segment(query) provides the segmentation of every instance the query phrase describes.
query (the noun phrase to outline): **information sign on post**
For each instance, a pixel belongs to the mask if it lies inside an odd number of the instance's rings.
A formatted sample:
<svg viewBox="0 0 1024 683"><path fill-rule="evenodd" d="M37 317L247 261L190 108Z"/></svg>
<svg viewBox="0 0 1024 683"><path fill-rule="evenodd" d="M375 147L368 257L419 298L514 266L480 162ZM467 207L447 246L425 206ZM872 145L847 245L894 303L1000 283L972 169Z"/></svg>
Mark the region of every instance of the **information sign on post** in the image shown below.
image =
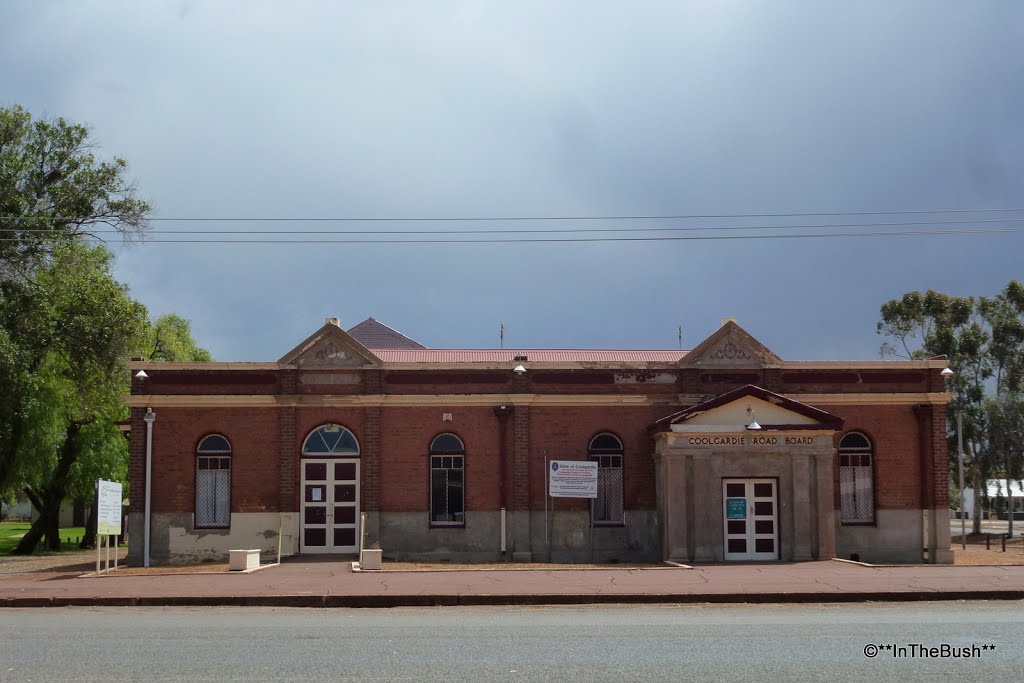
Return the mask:
<svg viewBox="0 0 1024 683"><path fill-rule="evenodd" d="M596 500L598 489L598 463L593 461L562 461L556 460L549 463L549 496L554 497L587 498Z"/></svg>
<svg viewBox="0 0 1024 683"><path fill-rule="evenodd" d="M122 512L123 490L121 483L99 479L96 486L97 516L97 574L100 574L101 558L101 549L105 547L106 551L106 570L110 569L111 537L118 536L122 533ZM114 568L117 569L117 549L114 548Z"/></svg>
<svg viewBox="0 0 1024 683"><path fill-rule="evenodd" d="M98 483L98 502L97 533L102 536L109 535L120 535L122 531L122 503L123 497L122 492L123 488L121 483L100 479Z"/></svg>

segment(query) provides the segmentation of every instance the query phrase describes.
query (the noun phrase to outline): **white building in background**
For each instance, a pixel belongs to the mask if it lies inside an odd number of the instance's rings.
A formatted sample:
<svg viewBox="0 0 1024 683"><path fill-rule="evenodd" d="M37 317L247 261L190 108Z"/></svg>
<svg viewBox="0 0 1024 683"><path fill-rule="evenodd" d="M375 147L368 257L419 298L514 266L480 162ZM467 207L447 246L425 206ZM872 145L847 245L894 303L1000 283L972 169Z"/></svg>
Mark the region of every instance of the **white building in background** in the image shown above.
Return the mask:
<svg viewBox="0 0 1024 683"><path fill-rule="evenodd" d="M1006 479L989 479L986 484L987 501L983 499L982 504L982 512L983 518L995 518L998 514L992 505L996 500L1010 498L1012 502L1012 508L1016 514L1024 512L1024 488L1021 481L1010 480L1010 489L1008 491ZM974 488L965 488L964 493L964 508L967 513L967 518L970 519L974 509L974 500L975 492ZM1000 509L1005 510L1005 506ZM957 516L954 511L953 516Z"/></svg>

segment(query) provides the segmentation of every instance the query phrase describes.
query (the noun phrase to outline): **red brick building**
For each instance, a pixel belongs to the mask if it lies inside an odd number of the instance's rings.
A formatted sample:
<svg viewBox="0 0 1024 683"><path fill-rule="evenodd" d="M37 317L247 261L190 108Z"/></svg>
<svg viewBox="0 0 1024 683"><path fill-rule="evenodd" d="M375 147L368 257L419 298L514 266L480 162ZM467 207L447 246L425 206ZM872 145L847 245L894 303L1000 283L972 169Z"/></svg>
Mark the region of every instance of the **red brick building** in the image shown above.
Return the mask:
<svg viewBox="0 0 1024 683"><path fill-rule="evenodd" d="M140 562L145 552L147 459L150 463L150 555L154 564L222 558L230 548L259 548L273 558L280 542L283 554L355 553L362 534L391 558L484 561L647 561L800 560L855 556L868 561L949 562L949 544L945 420L944 361L784 361L730 321L692 351L496 350L432 350L371 319L346 332L331 320L275 363L133 363L132 409L130 560ZM597 463L597 498L550 498L546 487L554 460Z"/></svg>

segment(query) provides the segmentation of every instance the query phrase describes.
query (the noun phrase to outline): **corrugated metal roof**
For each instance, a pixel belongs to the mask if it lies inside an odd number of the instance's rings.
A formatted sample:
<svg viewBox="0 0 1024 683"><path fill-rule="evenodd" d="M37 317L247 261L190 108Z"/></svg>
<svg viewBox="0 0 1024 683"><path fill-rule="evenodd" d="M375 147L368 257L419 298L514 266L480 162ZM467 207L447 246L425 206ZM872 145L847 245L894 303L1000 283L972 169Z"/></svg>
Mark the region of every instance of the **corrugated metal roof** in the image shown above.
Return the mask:
<svg viewBox="0 0 1024 683"><path fill-rule="evenodd" d="M517 356L526 356L526 363L584 363L597 362L620 363L676 363L686 354L686 350L598 350L576 349L529 349L507 350L480 349L370 349L385 363L515 363Z"/></svg>
<svg viewBox="0 0 1024 683"><path fill-rule="evenodd" d="M366 347L370 349L426 349L423 345L392 328L371 317L348 330L349 334Z"/></svg>

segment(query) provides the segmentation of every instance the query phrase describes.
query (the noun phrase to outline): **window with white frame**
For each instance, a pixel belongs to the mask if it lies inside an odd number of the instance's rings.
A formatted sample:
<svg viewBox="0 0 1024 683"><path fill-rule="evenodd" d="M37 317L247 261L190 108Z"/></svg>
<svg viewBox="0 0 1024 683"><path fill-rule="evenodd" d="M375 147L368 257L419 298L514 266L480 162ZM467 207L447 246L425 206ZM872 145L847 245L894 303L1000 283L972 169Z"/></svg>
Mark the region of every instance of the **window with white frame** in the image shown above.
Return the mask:
<svg viewBox="0 0 1024 683"><path fill-rule="evenodd" d="M842 524L872 524L875 520L875 514L873 490L873 448L868 438L861 433L854 432L843 435L839 447L840 503L840 518Z"/></svg>
<svg viewBox="0 0 1024 683"><path fill-rule="evenodd" d="M430 526L465 526L465 503L464 470L465 446L459 437L451 433L444 433L435 437L430 445Z"/></svg>
<svg viewBox="0 0 1024 683"><path fill-rule="evenodd" d="M231 447L229 442L223 435L212 434L203 438L198 445L196 455L196 493L194 526L198 528L225 528L230 526L231 458Z"/></svg>
<svg viewBox="0 0 1024 683"><path fill-rule="evenodd" d="M589 460L598 462L598 496L592 502L592 520L595 525L620 525L624 523L623 512L623 445L618 437L610 433L601 433L592 438L588 448Z"/></svg>

